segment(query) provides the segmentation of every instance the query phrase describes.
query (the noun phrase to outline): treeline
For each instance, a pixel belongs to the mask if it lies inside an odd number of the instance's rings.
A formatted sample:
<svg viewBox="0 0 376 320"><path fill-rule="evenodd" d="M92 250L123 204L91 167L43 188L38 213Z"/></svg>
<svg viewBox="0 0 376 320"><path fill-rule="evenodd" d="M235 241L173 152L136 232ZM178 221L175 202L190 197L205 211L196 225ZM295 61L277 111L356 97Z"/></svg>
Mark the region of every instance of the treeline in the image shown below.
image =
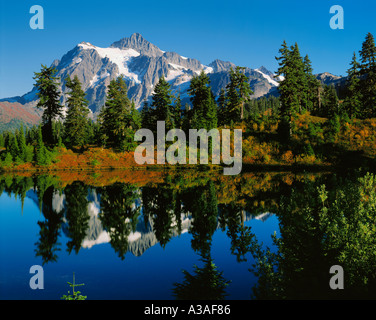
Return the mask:
<svg viewBox="0 0 376 320"><path fill-rule="evenodd" d="M277 58L279 66L276 76L283 76L284 80L280 84L279 88L280 96L280 106L279 113L280 123L279 130L282 137L289 139L292 134L292 120L297 114L301 114L307 111L316 116L323 117L331 119L337 117L366 119L376 116L376 48L374 38L372 34L368 33L359 53L361 59L359 63L355 52L348 70L343 102L339 100L337 92L334 86L322 85L312 73L311 62L307 54L303 59L297 44L289 47L286 42L283 42Z"/></svg>
<svg viewBox="0 0 376 320"><path fill-rule="evenodd" d="M182 106L182 99L179 93L174 93L168 81L162 75L156 85L150 100L145 100L140 112L136 109L134 101L129 100L127 86L122 76L112 79L108 87L105 105L101 108L96 122L91 119L85 93L77 76L72 79L68 76L65 85L68 90L65 106L61 104L60 84L54 67L43 66L40 72L36 72L34 78L39 100L37 107L43 109L41 125L30 128L22 128L13 132L0 133L0 159L3 165L15 163L32 162L39 165L49 164L58 152L58 148L64 146L75 151L82 151L91 146L110 148L120 152L133 150L136 145L134 141L134 133L141 128L146 128L156 132L157 121L165 121L167 131L173 128L182 129L187 133L189 129L208 129L235 125L241 123L252 126L253 120L270 121L277 123L280 143L288 145L295 129L294 120L300 114L308 112L315 116L326 118L332 123L338 123L338 117L364 119L376 116L376 49L373 36L369 32L359 53L361 58L359 63L355 53L349 67L344 99L339 100L335 87L322 84L313 74L312 66L308 55L302 57L298 45L289 46L284 41L277 58L279 66L276 76L282 79L278 88L280 96L257 99L250 99L253 93L250 86L250 81L241 66L229 71L229 82L216 98L212 92L209 76L203 71L192 78L187 92L190 102Z"/></svg>
<svg viewBox="0 0 376 320"><path fill-rule="evenodd" d="M86 98L80 82L77 76L72 79L68 76L66 80L66 86L69 90L65 107L60 103L59 82L55 76L56 68L43 66L41 71L35 74L36 85L38 92L39 101L37 107L43 109L42 122L37 126L0 134L0 147L4 149L0 156L4 166L13 163L20 164L26 162L33 162L39 165L45 165L50 163L60 147L64 146L76 151L81 151L90 146L98 146L112 148L117 151L129 151L135 148L134 135L139 128L146 128L156 131L157 121L165 121L167 130L174 128L182 129L187 131L191 128L204 129L212 129L222 125L231 124L244 120L246 116L250 114L249 107L252 103L250 97L253 93L250 87L248 78L244 73L244 68L238 67L230 72L230 81L217 100L212 92L208 75L203 71L198 75L192 78L188 92L191 103L182 108L180 95L174 95L170 84L162 76L155 87L150 104L145 100L141 113L136 109L134 101L129 100L128 89L122 75L112 80L108 87L106 102L100 111L97 121L92 121L89 117L90 112Z"/></svg>

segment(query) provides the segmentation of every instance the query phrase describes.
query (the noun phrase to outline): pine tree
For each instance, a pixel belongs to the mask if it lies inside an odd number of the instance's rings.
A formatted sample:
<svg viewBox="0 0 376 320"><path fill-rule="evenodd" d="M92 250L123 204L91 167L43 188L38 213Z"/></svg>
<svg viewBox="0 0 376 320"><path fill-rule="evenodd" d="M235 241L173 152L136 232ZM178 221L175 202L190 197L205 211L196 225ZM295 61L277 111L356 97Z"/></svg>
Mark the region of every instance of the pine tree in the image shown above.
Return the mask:
<svg viewBox="0 0 376 320"><path fill-rule="evenodd" d="M42 65L41 72L35 73L34 80L36 80L35 86L38 91L37 96L38 94L39 100L37 106L38 108L42 108L44 109L42 117L43 129L43 135L44 139L48 144L52 144L56 143L53 138L53 121L63 116L62 109L63 108L59 101L60 97L60 91L59 93L57 78L54 76L57 71L53 66L49 67Z"/></svg>
<svg viewBox="0 0 376 320"><path fill-rule="evenodd" d="M192 106L193 106L192 113L193 111L191 126L196 129L205 129L209 130L217 127L217 106L213 95L211 90L209 77L207 75L204 71L201 71L200 75L193 77L191 81L190 88L188 89L188 93L191 97Z"/></svg>
<svg viewBox="0 0 376 320"><path fill-rule="evenodd" d="M344 110L350 118L358 118L362 117L362 111L361 109L362 105L362 101L360 83L360 73L359 71L360 65L357 60L356 53L354 52L352 60L350 64L350 67L347 71L347 78L346 97L344 103Z"/></svg>
<svg viewBox="0 0 376 320"><path fill-rule="evenodd" d="M88 107L88 102L85 98L86 93L82 90L80 82L76 74L72 81L69 75L66 80L66 86L71 90L68 95L67 104L67 113L64 125L65 137L67 144L71 147L78 147L83 148L87 142L88 124L88 117L89 111Z"/></svg>
<svg viewBox="0 0 376 320"><path fill-rule="evenodd" d="M175 127L173 109L172 103L173 101L173 97L170 84L165 80L164 76L162 76L157 84L154 89L154 92L152 96L152 102L151 106L155 109L154 113L155 115L155 121L165 121L165 126L167 132ZM157 128L156 127L156 122L153 127Z"/></svg>
<svg viewBox="0 0 376 320"><path fill-rule="evenodd" d="M367 117L372 117L376 116L376 49L374 37L371 33L368 33L365 40L362 45L362 50L360 51L361 63L360 67L361 83L360 83L362 98L362 102L365 113Z"/></svg>
<svg viewBox="0 0 376 320"><path fill-rule="evenodd" d="M129 130L131 127L131 103L127 95L127 87L123 78L120 75L117 79L111 80L108 89L107 99L105 105L101 110L99 115L99 119L103 136L102 137L107 143L115 148L124 151L127 147L126 143L127 137L130 133Z"/></svg>

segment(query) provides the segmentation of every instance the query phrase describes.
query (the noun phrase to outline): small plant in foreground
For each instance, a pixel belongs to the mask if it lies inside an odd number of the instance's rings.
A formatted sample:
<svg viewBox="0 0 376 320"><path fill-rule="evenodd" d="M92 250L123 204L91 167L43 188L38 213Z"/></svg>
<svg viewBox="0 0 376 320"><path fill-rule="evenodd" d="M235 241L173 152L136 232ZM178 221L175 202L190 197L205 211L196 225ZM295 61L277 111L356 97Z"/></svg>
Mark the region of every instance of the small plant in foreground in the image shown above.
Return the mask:
<svg viewBox="0 0 376 320"><path fill-rule="evenodd" d="M75 287L79 286L83 286L85 284L75 284L75 275L73 272L73 283L67 282L72 289L73 290L72 295L69 294L70 292L68 291L68 295L63 295L61 298L61 299L66 300L86 300L87 296L83 296L80 291L75 291Z"/></svg>

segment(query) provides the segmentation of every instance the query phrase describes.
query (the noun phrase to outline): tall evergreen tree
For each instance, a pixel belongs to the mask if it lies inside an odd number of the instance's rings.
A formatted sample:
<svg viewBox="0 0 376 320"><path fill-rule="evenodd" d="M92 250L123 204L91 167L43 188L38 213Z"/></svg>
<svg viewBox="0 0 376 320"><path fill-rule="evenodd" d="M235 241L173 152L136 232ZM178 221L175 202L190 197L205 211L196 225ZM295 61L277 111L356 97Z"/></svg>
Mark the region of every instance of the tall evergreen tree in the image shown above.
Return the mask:
<svg viewBox="0 0 376 320"><path fill-rule="evenodd" d="M218 110L217 115L218 119L218 123L219 125L223 125L227 123L226 115L227 101L226 92L224 88L223 87L220 91L220 93L217 99Z"/></svg>
<svg viewBox="0 0 376 320"><path fill-rule="evenodd" d="M300 113L309 106L309 89L307 73L306 74L305 69L308 69L303 60L301 56L299 48L296 42L295 45L291 47L291 56L290 58L294 68L292 71L294 72L294 76L296 80L296 91L298 102L298 112Z"/></svg>
<svg viewBox="0 0 376 320"><path fill-rule="evenodd" d="M136 131L141 128L142 121L141 114L136 108L135 105L135 103L132 99L131 106L131 120L130 127L135 131Z"/></svg>
<svg viewBox="0 0 376 320"><path fill-rule="evenodd" d="M156 121L165 121L166 132L173 129L175 125L174 120L174 115L172 101L173 103L173 96L170 85L165 79L163 75L157 84L154 89L154 92L152 96L152 102L151 106L155 109L154 113L155 115ZM156 122L154 126L156 129Z"/></svg>
<svg viewBox="0 0 376 320"><path fill-rule="evenodd" d="M230 83L226 86L227 94L227 102L228 100L227 109L227 116L230 121L242 121L244 118L244 106L246 102L250 100L250 96L254 93L253 92L250 87L248 77L245 75L244 70L246 68L237 66L234 71L231 67L230 74Z"/></svg>
<svg viewBox="0 0 376 320"><path fill-rule="evenodd" d="M181 97L179 92L175 100L175 103L173 108L174 112L173 111L174 115L175 128L180 129L182 128L182 110Z"/></svg>
<svg viewBox="0 0 376 320"><path fill-rule="evenodd" d="M129 141L127 135L130 135L132 130L131 103L127 95L127 87L123 78L120 75L117 79L112 79L108 87L107 99L105 105L101 110L99 116L99 120L103 137L102 137L108 144L116 149L123 150L128 149L127 141Z"/></svg>
<svg viewBox="0 0 376 320"><path fill-rule="evenodd" d="M20 160L20 149L18 144L17 135L17 134L10 132L9 137L9 142L7 148L7 149L10 153L12 156L13 160Z"/></svg>
<svg viewBox="0 0 376 320"><path fill-rule="evenodd" d="M42 65L42 68L40 72L36 73L33 79L37 81L34 85L38 91L37 96L38 94L39 100L37 106L38 108L42 108L44 109L42 117L43 133L44 141L50 144L55 144L53 132L53 121L63 116L62 109L63 107L60 103L60 93L58 87L59 84L55 75L57 71L53 66L49 67Z"/></svg>
<svg viewBox="0 0 376 320"><path fill-rule="evenodd" d="M318 97L318 91L320 87L320 83L313 74L313 70L310 59L309 59L308 55L306 55L303 60L304 66L304 71L306 78L307 88L307 94L306 99L307 97L305 108L309 111L311 112L318 109L319 104Z"/></svg>
<svg viewBox="0 0 376 320"><path fill-rule="evenodd" d="M38 131L37 142L34 151L34 160L37 165L44 165L48 164L49 161L48 156L48 151L45 146L43 141L42 132L42 127L40 126L38 127Z"/></svg>
<svg viewBox="0 0 376 320"><path fill-rule="evenodd" d="M193 111L191 127L198 129L205 129L209 130L217 127L217 106L213 95L211 90L209 77L207 75L204 71L201 71L200 75L193 77L191 81L190 88L188 89L188 93L191 97L192 106L193 106L192 113Z"/></svg>
<svg viewBox="0 0 376 320"><path fill-rule="evenodd" d="M87 142L88 126L88 113L89 115L88 101L85 99L86 93L82 90L80 82L76 74L72 81L69 75L66 80L66 86L70 89L69 96L67 100L67 109L68 109L64 125L65 125L65 139L69 146L74 147L78 147L82 148Z"/></svg>
<svg viewBox="0 0 376 320"><path fill-rule="evenodd" d="M339 115L340 112L339 107L339 100L334 85L327 85L324 87L323 104L323 110L324 108L326 113L325 116L329 117L327 118L332 118L336 115Z"/></svg>
<svg viewBox="0 0 376 320"><path fill-rule="evenodd" d="M356 53L354 52L352 60L350 64L350 68L347 71L347 80L346 93L346 97L344 101L344 110L348 115L349 117L354 118L358 118L362 117L362 111L361 109L362 105L362 101L360 83L360 74L359 70L360 66L359 62L357 60Z"/></svg>
<svg viewBox="0 0 376 320"><path fill-rule="evenodd" d="M298 80L296 77L294 70L295 67L294 62L291 58L291 52L287 45L286 41L284 41L280 50L279 49L280 56L275 58L279 62L279 67L276 76L283 76L284 80L280 82L278 89L280 93L280 115L279 113L280 123L278 128L280 136L284 140L289 140L292 134L292 120L293 116L297 113L299 109L298 89Z"/></svg>
<svg viewBox="0 0 376 320"><path fill-rule="evenodd" d="M360 86L361 88L363 108L365 109L365 113L368 117L372 117L376 116L376 49L374 37L371 33L368 33L365 40L362 45L362 49L360 52L360 68L361 82Z"/></svg>
<svg viewBox="0 0 376 320"><path fill-rule="evenodd" d="M19 131L17 137L19 149L19 158L23 161L27 161L27 149L25 135L24 130L22 124Z"/></svg>
<svg viewBox="0 0 376 320"><path fill-rule="evenodd" d="M156 125L156 116L154 110L149 104L147 100L146 99L143 103L141 113L141 124L142 128L148 129L150 130L154 130Z"/></svg>

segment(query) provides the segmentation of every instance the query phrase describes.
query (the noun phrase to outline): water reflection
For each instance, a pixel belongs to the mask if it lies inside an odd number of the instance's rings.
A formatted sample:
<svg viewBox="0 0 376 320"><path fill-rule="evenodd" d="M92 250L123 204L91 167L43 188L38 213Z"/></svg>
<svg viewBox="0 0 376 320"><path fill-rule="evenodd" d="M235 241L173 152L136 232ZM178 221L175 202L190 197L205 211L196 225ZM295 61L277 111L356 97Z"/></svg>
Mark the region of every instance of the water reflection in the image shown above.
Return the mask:
<svg viewBox="0 0 376 320"><path fill-rule="evenodd" d="M0 195L4 192L14 195L24 203L26 196L34 200L42 214L38 222L39 230L38 239L35 245L35 255L42 258L44 265L58 261L62 245L59 241L63 232L68 239L66 246L67 253L79 254L80 250L101 243L109 243L120 260L126 260L127 253L140 256L149 248L158 244L164 249L173 238L187 232L191 235L191 248L199 257L200 264L192 266L193 273L183 269L183 280L174 284L171 290L177 299L223 299L227 297L226 290L231 280L225 278L223 272L212 257L212 241L215 231L220 229L226 234L230 242L230 251L238 263L247 264L250 271L257 276L257 284L248 290L254 299L307 299L375 297L376 241L376 185L374 176L344 179L333 175L264 174L233 177L214 176L209 174L190 175L170 174L157 183L153 180L136 183L111 182L91 185L79 180L64 182L58 177L39 175L30 177L0 176ZM278 216L280 236L272 235L274 244L271 248L264 246L246 222L254 217L267 218L271 211ZM331 290L328 284L330 279L329 268L336 263L344 267L347 290Z"/></svg>

